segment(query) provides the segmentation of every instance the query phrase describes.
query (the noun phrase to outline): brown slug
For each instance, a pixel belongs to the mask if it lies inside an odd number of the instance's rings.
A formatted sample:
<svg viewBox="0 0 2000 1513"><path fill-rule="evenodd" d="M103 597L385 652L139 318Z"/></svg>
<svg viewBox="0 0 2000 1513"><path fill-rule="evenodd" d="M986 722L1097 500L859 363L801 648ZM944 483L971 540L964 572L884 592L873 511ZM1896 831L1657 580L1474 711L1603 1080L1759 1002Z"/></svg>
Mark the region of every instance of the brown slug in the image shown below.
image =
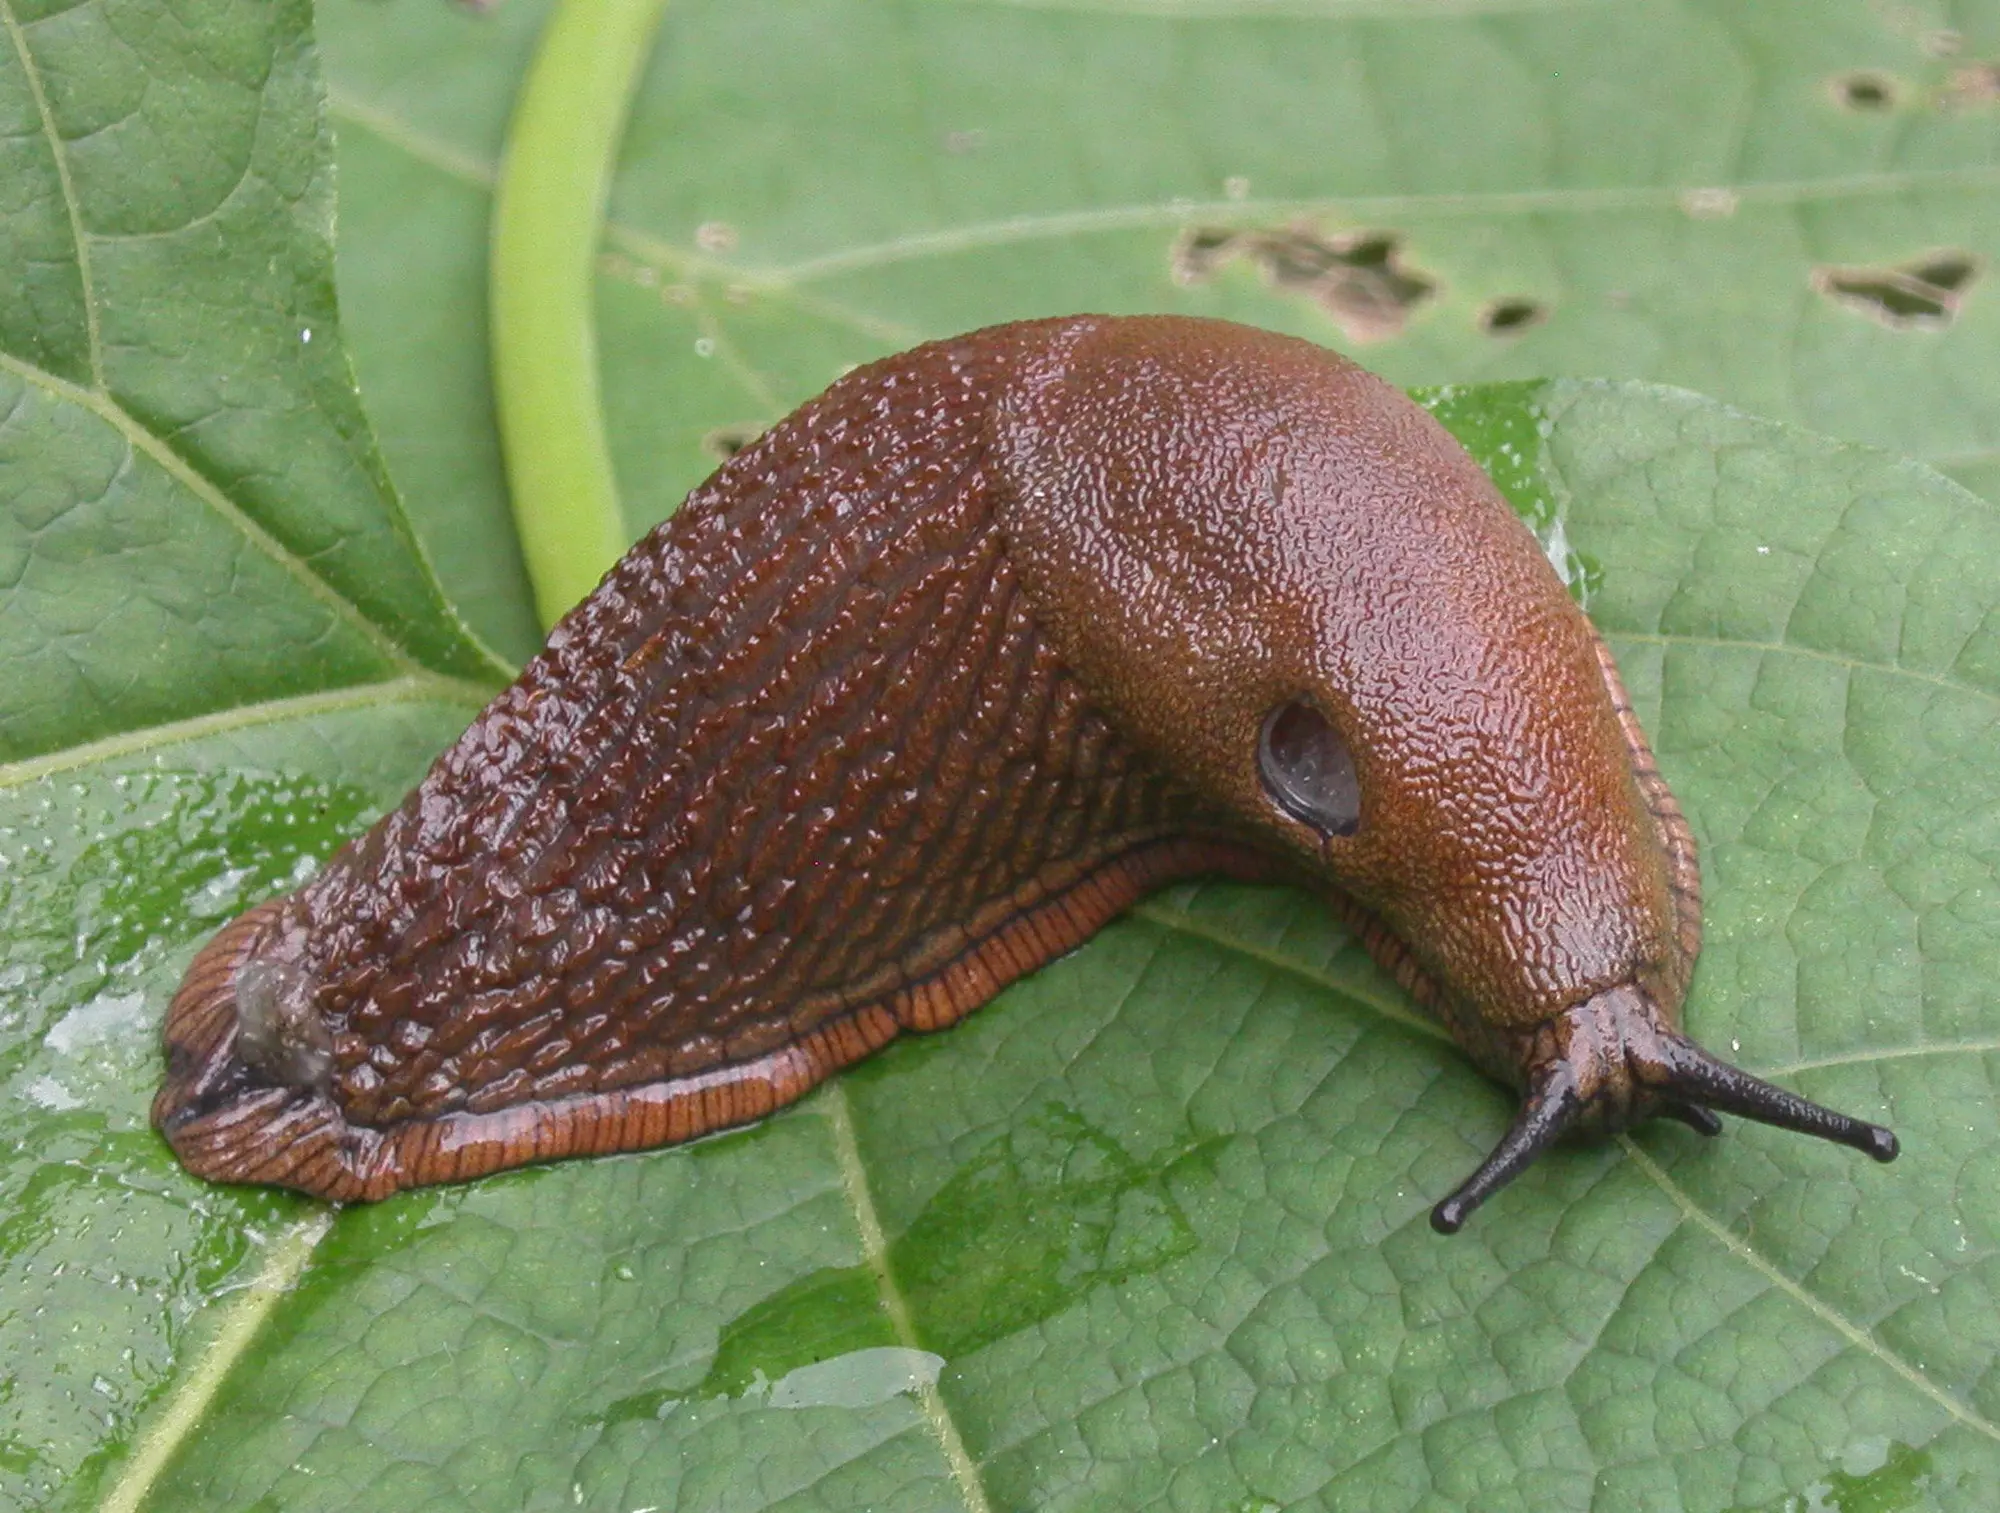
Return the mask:
<svg viewBox="0 0 2000 1513"><path fill-rule="evenodd" d="M1002 326L931 344L853 372L731 460L616 566L402 803L297 892L250 909L199 952L171 1006L155 1121L194 1173L356 1200L556 1157L676 1142L766 1115L901 1032L948 1026L1166 881L1208 872L1314 888L1488 1073L1524 1091L1523 1111L1490 1157L1431 1217L1447 1233L1566 1130L1614 1131L1661 1113L1714 1135L1718 1109L1894 1157L1894 1136L1719 1063L1678 1030L1701 930L1696 852L1601 641L1491 481L1434 420L1386 382L1309 343L1204 319L1075 317Z"/></svg>

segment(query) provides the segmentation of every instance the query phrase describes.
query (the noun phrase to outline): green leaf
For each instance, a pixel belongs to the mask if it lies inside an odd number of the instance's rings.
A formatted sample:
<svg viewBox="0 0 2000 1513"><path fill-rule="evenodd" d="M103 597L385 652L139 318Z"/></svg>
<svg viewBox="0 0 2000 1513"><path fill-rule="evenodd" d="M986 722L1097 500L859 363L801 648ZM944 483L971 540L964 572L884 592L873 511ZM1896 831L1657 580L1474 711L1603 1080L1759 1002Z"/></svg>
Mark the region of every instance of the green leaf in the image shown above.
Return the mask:
<svg viewBox="0 0 2000 1513"><path fill-rule="evenodd" d="M302 1206L261 1194L200 1194L167 1186L140 1092L157 1074L158 995L195 934L290 880L388 802L487 695L504 669L462 628L422 558L368 435L334 317L330 156L305 5L0 3L0 550L0 1073L8 1082L0 1207L0 1503L39 1502L122 1458L137 1408L209 1329L198 1305L254 1261L261 1231Z"/></svg>
<svg viewBox="0 0 2000 1513"><path fill-rule="evenodd" d="M0 528L0 581L9 593L0 646L12 674L0 688L0 758L17 759L140 728L321 689L431 673L490 678L499 668L463 631L422 561L371 444L336 333L329 244L332 192L304 5L212 4L194 27L149 4L8 7L0 66L10 203L0 243L0 449L10 507ZM274 637L294 650L272 658Z"/></svg>
<svg viewBox="0 0 2000 1513"><path fill-rule="evenodd" d="M222 919L296 880L411 783L480 702L492 669L431 586L350 389L328 285L331 200L311 56L298 6L0 0L0 520L0 919L0 1503L30 1507L903 1509L1393 1507L1988 1508L2000 1504L2000 1007L1999 520L1929 469L1640 383L1465 383L1564 372L1659 376L1989 478L2000 413L1985 271L1943 328L1892 330L1813 290L1815 266L1892 265L1937 247L1996 258L1996 111L1949 93L1954 73L2000 48L2000 19L1960 6L1955 55L1920 8L1352 4L1305 16L1267 8L675 3L625 141L597 292L607 425L635 530L709 468L708 432L767 423L853 362L943 331L1055 308L1205 309L1342 343L1322 304L1263 280L1285 225L1402 231L1404 259L1439 288L1364 359L1429 395L1525 510L1606 631L1704 851L1709 931L1690 1028L1733 1060L1899 1130L1907 1153L1893 1168L1736 1122L1718 1143L1669 1127L1557 1153L1448 1243L1423 1218L1504 1126L1509 1107L1304 898L1219 885L1167 893L946 1035L903 1042L767 1124L686 1148L530 1171L347 1211L188 1179L147 1127L161 1008L193 949ZM501 489L482 349L486 196L512 96L546 8L513 0L486 16L426 0L324 0L342 183L341 292L373 419L454 602L511 656L532 649L532 615ZM1171 278L1188 227L1239 237L1188 285ZM1855 70L1891 78L1890 109L1846 110L1829 91ZM1479 313L1519 295L1549 315L1489 336Z"/></svg>
<svg viewBox="0 0 2000 1513"><path fill-rule="evenodd" d="M1771 416L1924 458L2000 499L2000 304L1988 291L2000 249L2000 112L1976 85L2000 41L1991 10L1825 0L1779 8L1703 3L1614 7L1506 0L1467 5L1334 0L1326 8L1143 1L1127 5L933 3L899 9L843 0L767 4L671 4L623 146L597 292L608 426L632 534L660 519L716 462L712 441L767 425L853 364L919 341L1002 319L1076 309L1206 312L1347 346L1312 285L1275 285L1248 251L1185 283L1176 253L1190 229L1395 234L1402 259L1435 285L1399 336L1355 349L1364 361L1404 385L1605 373L1681 384ZM474 622L519 656L534 646L495 482L499 455L486 407L420 375L483 362L484 225L471 210L498 163L510 99L548 6L513 0L481 17L429 0L324 0L348 228L340 256L365 378L394 386L375 417L421 522L448 582ZM1945 325L1896 329L1814 290L1821 270L1887 268L1939 251L1969 254L1972 279ZM1857 77L1885 83L1882 109L1844 107L1841 85ZM1489 333L1484 322L1512 302L1539 314ZM494 558L505 559L512 608L495 605ZM448 270L435 247L449 236L464 249ZM438 216L420 238L412 212Z"/></svg>

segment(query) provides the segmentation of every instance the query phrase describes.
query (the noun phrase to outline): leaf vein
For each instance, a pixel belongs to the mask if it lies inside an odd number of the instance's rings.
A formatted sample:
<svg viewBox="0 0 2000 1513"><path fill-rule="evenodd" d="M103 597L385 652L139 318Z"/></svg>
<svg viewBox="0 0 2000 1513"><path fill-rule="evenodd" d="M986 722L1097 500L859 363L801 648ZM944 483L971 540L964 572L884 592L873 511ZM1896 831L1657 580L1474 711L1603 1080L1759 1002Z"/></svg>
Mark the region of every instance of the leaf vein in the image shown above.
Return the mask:
<svg viewBox="0 0 2000 1513"><path fill-rule="evenodd" d="M331 1230L335 1210L328 1208L300 1223L271 1247L257 1276L222 1312L221 1323L195 1368L170 1395L138 1443L133 1456L100 1508L100 1513L137 1513L181 1445L197 1432L207 1410L233 1368L252 1345L263 1324L302 1274L320 1240Z"/></svg>
<svg viewBox="0 0 2000 1513"><path fill-rule="evenodd" d="M133 449L141 453L233 527L252 545L325 607L369 642L385 660L413 675L423 669L404 646L317 573L303 557L288 548L192 466L174 448L105 393L83 388L9 354L0 353L0 371L10 372L54 398L86 409L117 431Z"/></svg>
<svg viewBox="0 0 2000 1513"><path fill-rule="evenodd" d="M1440 1041L1449 1037L1440 1025L1384 995L1373 993L1280 952L1257 944L1148 900L1132 908L1131 914L1161 927L1178 931L1243 955L1369 1007L1388 1020Z"/></svg>
<svg viewBox="0 0 2000 1513"><path fill-rule="evenodd" d="M13 42L40 119L42 133L48 143L70 227L86 325L87 352L92 384L100 391L105 388L101 340L88 238L84 227L79 199L71 176L67 145L59 134L40 73L11 0L0 0L0 20Z"/></svg>
<svg viewBox="0 0 2000 1513"><path fill-rule="evenodd" d="M425 672L395 679L263 701L126 732L24 760L0 764L0 792L52 775L124 756L275 723L391 703L417 702L427 699L483 706L492 691L476 684Z"/></svg>
<svg viewBox="0 0 2000 1513"><path fill-rule="evenodd" d="M497 167L405 123L394 114L345 91L329 87L329 110L336 119L361 128L420 164L489 195L497 180ZM685 277L744 283L739 271L696 253L688 252L643 231L606 218L603 228L604 243L659 272ZM913 346L925 338L918 328L782 285L748 286L797 310L895 348ZM625 282L636 282L612 268L604 275ZM640 286L657 293L653 284ZM781 408L772 402L773 415Z"/></svg>
<svg viewBox="0 0 2000 1513"><path fill-rule="evenodd" d="M2000 1441L2000 1427L1970 1408L1829 1303L1786 1274L1747 1241L1705 1210L1626 1134L1616 1138L1631 1158L1688 1220L1742 1262L1856 1348L1871 1357L1961 1423L1995 1441Z"/></svg>
<svg viewBox="0 0 2000 1513"><path fill-rule="evenodd" d="M1291 217L1336 215L1362 222L1425 216L1527 215L1678 208L1686 185L1637 185L1579 189L1539 189L1262 200L1173 200L1070 211L1033 212L952 228L917 232L737 274L760 285L802 283L923 258L1067 236L1150 229L1174 229L1201 218L1224 224L1263 224ZM1741 204L1794 204L1905 193L1924 188L2000 188L2000 169L1982 167L1863 174L1725 186Z"/></svg>
<svg viewBox="0 0 2000 1513"><path fill-rule="evenodd" d="M1802 1059L1763 1068L1758 1074L1767 1078L1783 1078L1807 1071L1842 1066L1866 1066L1882 1062L1932 1056L2000 1054L2000 1038L1961 1041L1922 1043L1896 1048L1878 1048Z"/></svg>
<svg viewBox="0 0 2000 1513"><path fill-rule="evenodd" d="M848 1098L843 1084L837 1078L823 1092L844 1190L859 1230L865 1262L873 1275L892 1328L900 1344L912 1350L922 1350L910 1312L891 1271L886 1240L873 1200L855 1133ZM935 1381L917 1387L920 1406L938 1442L968 1513L992 1513L977 1467L966 1448Z"/></svg>
<svg viewBox="0 0 2000 1513"><path fill-rule="evenodd" d="M1892 678L1905 678L1998 704L2000 693L1936 674L1787 642L1763 642L1737 638L1696 636L1676 633L1606 630L1607 637L1614 642L1625 641L1665 647L1683 646L1795 656L1820 661L1852 671L1874 672Z"/></svg>

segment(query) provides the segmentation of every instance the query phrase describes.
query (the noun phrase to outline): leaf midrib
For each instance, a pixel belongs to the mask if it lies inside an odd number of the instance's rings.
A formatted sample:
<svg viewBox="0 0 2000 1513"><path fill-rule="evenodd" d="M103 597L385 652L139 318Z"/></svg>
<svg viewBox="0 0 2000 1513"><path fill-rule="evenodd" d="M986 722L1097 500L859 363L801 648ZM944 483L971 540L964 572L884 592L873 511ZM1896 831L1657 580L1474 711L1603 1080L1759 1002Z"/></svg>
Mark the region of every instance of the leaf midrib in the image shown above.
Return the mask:
<svg viewBox="0 0 2000 1513"><path fill-rule="evenodd" d="M915 1351L922 1348L910 1311L892 1270L888 1245L872 1196L863 1159L853 1127L850 1105L844 1084L836 1077L824 1093L824 1107L842 1180L843 1192L856 1225L865 1264L873 1277L892 1330L901 1346ZM928 1381L915 1388L921 1408L968 1513L993 1513L975 1462L968 1451L936 1381Z"/></svg>
<svg viewBox="0 0 2000 1513"><path fill-rule="evenodd" d="M241 705L154 726L139 727L91 742L0 765L0 793L56 774L115 759L288 720L430 699L480 708L491 699L492 688L423 670L406 676Z"/></svg>
<svg viewBox="0 0 2000 1513"><path fill-rule="evenodd" d="M67 146L57 130L39 70L11 0L0 0L0 21L11 38L22 67L54 165L72 237L86 327L87 355L93 385L101 391L106 388L102 362L102 349L89 244L82 219L80 201L74 189Z"/></svg>

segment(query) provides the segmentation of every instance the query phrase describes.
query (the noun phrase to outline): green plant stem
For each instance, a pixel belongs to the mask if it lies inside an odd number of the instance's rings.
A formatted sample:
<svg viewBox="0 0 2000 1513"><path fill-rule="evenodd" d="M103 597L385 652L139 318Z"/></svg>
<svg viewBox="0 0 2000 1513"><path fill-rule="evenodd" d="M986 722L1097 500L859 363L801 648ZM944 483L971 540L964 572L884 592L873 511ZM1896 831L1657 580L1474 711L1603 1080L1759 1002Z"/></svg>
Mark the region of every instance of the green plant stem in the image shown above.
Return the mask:
<svg viewBox="0 0 2000 1513"><path fill-rule="evenodd" d="M587 594L628 543L600 403L594 321L595 263L608 187L631 96L665 0L561 0L549 20L515 106L495 196L491 277L492 352L498 418L513 510L540 619L546 628Z"/></svg>

